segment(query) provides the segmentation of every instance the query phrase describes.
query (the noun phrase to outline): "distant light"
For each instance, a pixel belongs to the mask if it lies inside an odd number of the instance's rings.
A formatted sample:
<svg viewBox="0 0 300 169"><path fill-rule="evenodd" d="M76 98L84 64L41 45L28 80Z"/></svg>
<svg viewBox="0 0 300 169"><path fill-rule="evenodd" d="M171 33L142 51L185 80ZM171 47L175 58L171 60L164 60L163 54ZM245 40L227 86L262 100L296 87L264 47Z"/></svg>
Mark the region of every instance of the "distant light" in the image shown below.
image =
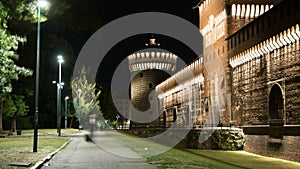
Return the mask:
<svg viewBox="0 0 300 169"><path fill-rule="evenodd" d="M69 98L69 96L67 96L66 95L65 100L68 100Z"/></svg>
<svg viewBox="0 0 300 169"><path fill-rule="evenodd" d="M58 56L57 57L59 63L63 63L63 57L60 55Z"/></svg>
<svg viewBox="0 0 300 169"><path fill-rule="evenodd" d="M46 8L48 6L48 2L43 0L39 0L37 3L37 6L42 8Z"/></svg>
<svg viewBox="0 0 300 169"><path fill-rule="evenodd" d="M53 84L57 83L55 82L57 81L52 81Z"/></svg>

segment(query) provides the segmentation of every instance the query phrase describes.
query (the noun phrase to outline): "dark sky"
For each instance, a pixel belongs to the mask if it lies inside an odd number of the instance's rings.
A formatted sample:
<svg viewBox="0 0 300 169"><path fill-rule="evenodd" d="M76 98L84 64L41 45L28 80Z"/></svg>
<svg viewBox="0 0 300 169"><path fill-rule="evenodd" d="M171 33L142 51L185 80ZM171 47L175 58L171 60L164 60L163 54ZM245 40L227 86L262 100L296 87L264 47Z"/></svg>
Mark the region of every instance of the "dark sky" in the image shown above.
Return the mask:
<svg viewBox="0 0 300 169"><path fill-rule="evenodd" d="M198 18L198 9L192 9L200 0L92 0L92 3L96 5L102 15L100 17L102 22L106 23L110 21L129 14L141 12L162 12L176 15L185 19L193 23L197 26L199 21Z"/></svg>
<svg viewBox="0 0 300 169"><path fill-rule="evenodd" d="M198 14L198 10L192 8L197 4L199 0L147 0L149 1L141 0L88 0L89 4L92 7L96 8L98 12L97 17L103 25L107 24L112 21L121 17L131 14L142 12L161 12L175 15L184 19L192 23L198 27L199 20ZM125 39L114 46L107 54L101 64L98 71L99 79L100 83L110 84L110 81L113 73L118 64L126 57L134 52L145 48L145 43L148 41L151 34L145 34L143 35L138 35ZM167 36L159 35L154 36L161 45L160 48L168 50L174 53L185 60L187 63L191 62L197 56L184 44L179 41ZM74 51L76 56L80 51L82 46L89 37L89 34L81 41L76 37L68 37L74 45L75 47Z"/></svg>

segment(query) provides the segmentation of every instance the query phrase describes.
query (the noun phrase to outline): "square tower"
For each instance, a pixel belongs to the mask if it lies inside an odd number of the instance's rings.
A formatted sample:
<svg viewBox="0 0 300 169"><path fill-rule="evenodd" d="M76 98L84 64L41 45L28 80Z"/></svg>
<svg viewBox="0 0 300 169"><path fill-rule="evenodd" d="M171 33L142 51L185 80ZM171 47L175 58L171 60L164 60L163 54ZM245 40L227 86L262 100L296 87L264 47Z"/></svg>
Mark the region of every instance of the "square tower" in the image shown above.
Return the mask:
<svg viewBox="0 0 300 169"><path fill-rule="evenodd" d="M210 107L206 111L214 117L211 123L221 123L229 125L233 121L231 100L232 96L232 71L229 63L227 38L264 13L280 2L282 0L204 0L200 0L196 7L199 9L199 27L200 31L203 36L204 69L205 85L204 96L208 101L207 106Z"/></svg>

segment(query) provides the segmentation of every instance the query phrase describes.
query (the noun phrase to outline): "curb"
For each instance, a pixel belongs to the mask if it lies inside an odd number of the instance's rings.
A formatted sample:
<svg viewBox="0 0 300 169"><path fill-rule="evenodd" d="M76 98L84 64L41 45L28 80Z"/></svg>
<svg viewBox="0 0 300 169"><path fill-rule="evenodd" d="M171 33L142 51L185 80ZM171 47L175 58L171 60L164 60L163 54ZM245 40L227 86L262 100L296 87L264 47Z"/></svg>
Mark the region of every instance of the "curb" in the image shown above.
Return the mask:
<svg viewBox="0 0 300 169"><path fill-rule="evenodd" d="M44 164L48 161L57 153L69 144L72 140L72 138L68 140L68 141L55 151L49 154L44 158L40 161L38 162L32 167L29 169L37 169L41 168L43 164Z"/></svg>

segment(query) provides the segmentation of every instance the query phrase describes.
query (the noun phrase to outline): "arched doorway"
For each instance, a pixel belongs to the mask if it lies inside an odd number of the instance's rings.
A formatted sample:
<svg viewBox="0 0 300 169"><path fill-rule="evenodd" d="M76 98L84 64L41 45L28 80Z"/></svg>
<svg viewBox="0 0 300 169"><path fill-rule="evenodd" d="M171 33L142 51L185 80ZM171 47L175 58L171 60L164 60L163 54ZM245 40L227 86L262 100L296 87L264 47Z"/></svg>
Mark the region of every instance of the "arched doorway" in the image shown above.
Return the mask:
<svg viewBox="0 0 300 169"><path fill-rule="evenodd" d="M279 85L278 84L274 84L271 89L269 96L269 111L270 119L283 119L283 96L282 91Z"/></svg>
<svg viewBox="0 0 300 169"><path fill-rule="evenodd" d="M283 113L283 94L280 86L278 85L280 84L274 84L271 89L270 93L269 94L269 113L270 117L269 122L269 137L274 138L283 139L283 128L284 124Z"/></svg>

